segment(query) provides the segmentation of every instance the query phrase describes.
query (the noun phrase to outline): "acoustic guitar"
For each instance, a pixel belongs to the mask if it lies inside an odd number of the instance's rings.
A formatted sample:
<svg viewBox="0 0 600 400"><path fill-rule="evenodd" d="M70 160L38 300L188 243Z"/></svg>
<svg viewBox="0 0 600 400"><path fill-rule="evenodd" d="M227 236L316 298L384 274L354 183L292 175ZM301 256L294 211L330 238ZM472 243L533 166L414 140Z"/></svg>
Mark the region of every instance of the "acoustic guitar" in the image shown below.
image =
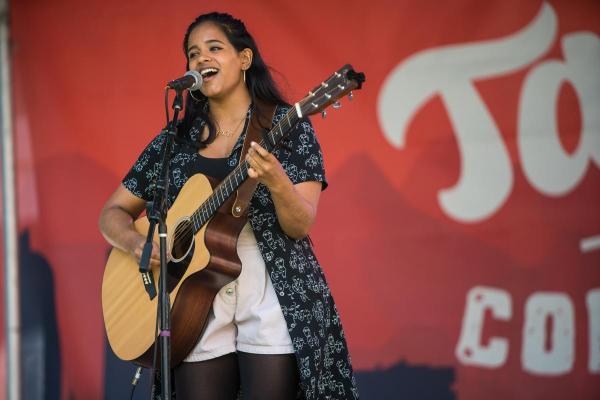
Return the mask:
<svg viewBox="0 0 600 400"><path fill-rule="evenodd" d="M237 237L247 218L233 215L232 207L236 191L248 178L248 163L244 160L218 184L201 174L194 175L185 184L169 211L167 217L169 256L167 283L171 307L171 367L176 366L188 355L200 338L215 296L222 287L236 279L241 271L241 263L236 252ZM102 285L102 306L105 329L112 350L119 358L147 367L152 366L152 349L156 339L157 296L151 299L144 287L136 258L125 252L113 247L106 265ZM335 109L340 106L339 99L355 89L360 89L364 80L364 74L355 72L350 65L345 65L291 107L288 113L268 132L259 144L271 152L302 117L322 112L332 103ZM147 233L149 222L145 216L134 222L135 229L143 235ZM152 267L150 272L155 282L159 282L159 267Z"/></svg>

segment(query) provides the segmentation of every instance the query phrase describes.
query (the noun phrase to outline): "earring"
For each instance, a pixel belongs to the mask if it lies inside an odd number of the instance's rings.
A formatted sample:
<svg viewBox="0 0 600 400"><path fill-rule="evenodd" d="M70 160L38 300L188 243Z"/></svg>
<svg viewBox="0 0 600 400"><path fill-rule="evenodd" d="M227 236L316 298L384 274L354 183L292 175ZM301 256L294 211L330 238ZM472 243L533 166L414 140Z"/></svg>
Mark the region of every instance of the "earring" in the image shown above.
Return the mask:
<svg viewBox="0 0 600 400"><path fill-rule="evenodd" d="M246 70L243 70L243 81L246 82Z"/></svg>

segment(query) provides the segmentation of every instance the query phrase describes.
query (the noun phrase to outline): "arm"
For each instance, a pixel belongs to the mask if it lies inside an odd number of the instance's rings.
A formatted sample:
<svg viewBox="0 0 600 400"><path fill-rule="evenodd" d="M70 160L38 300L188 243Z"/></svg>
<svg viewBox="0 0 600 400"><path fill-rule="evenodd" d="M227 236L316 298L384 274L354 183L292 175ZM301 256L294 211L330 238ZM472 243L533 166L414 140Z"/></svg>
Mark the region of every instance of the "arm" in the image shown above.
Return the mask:
<svg viewBox="0 0 600 400"><path fill-rule="evenodd" d="M131 254L138 260L140 259L145 241L145 237L139 233L134 229L133 222L142 212L145 208L145 204L144 200L135 196L121 184L110 197L104 206L100 214L99 223L99 227L101 232L107 241L113 246ZM160 265L158 248L155 243L153 247L152 254L150 261L150 265Z"/></svg>
<svg viewBox="0 0 600 400"><path fill-rule="evenodd" d="M308 233L315 220L319 198L322 186L320 182L312 181L293 184L276 158L259 145L253 142L246 158L250 165L248 172L250 177L255 178L268 187L271 193L279 223L285 233L291 238L298 239L305 237Z"/></svg>

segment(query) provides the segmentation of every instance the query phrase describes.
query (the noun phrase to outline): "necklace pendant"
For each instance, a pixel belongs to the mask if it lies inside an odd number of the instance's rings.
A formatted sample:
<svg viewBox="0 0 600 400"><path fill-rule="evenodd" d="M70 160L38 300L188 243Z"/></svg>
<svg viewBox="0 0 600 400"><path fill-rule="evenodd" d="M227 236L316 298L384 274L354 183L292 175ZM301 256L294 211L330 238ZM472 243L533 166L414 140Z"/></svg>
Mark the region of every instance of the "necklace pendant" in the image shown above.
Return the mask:
<svg viewBox="0 0 600 400"><path fill-rule="evenodd" d="M217 129L216 135L218 136L231 137L232 135L232 133L231 132L220 129Z"/></svg>
<svg viewBox="0 0 600 400"><path fill-rule="evenodd" d="M249 119L249 112L247 112L245 117L239 120L235 128L234 128L230 130L223 130L220 126L218 122L219 121L215 121L216 129L216 136L232 137L235 133L237 133L243 121L245 121L248 117Z"/></svg>

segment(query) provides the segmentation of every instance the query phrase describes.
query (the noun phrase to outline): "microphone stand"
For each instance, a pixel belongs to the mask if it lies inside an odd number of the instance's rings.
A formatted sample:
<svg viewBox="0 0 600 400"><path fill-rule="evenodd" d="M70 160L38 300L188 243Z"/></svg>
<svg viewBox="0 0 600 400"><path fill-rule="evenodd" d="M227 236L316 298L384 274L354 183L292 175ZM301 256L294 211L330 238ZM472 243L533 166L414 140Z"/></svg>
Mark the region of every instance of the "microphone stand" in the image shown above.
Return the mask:
<svg viewBox="0 0 600 400"><path fill-rule="evenodd" d="M156 225L158 224L158 228L160 248L160 263L158 308L157 312L160 320L159 333L159 342L162 400L171 400L171 382L170 365L171 351L170 300L167 288L167 229L166 220L168 208L169 168L174 139L177 132L177 124L179 112L182 108L183 99L182 90L176 90L176 94L172 107L174 111L173 119L167 126L160 170L155 188L153 201L147 203L147 216L150 223L146 241L140 262L140 272L145 273L149 271L149 260L151 255L153 238ZM153 295L149 293L152 300Z"/></svg>

